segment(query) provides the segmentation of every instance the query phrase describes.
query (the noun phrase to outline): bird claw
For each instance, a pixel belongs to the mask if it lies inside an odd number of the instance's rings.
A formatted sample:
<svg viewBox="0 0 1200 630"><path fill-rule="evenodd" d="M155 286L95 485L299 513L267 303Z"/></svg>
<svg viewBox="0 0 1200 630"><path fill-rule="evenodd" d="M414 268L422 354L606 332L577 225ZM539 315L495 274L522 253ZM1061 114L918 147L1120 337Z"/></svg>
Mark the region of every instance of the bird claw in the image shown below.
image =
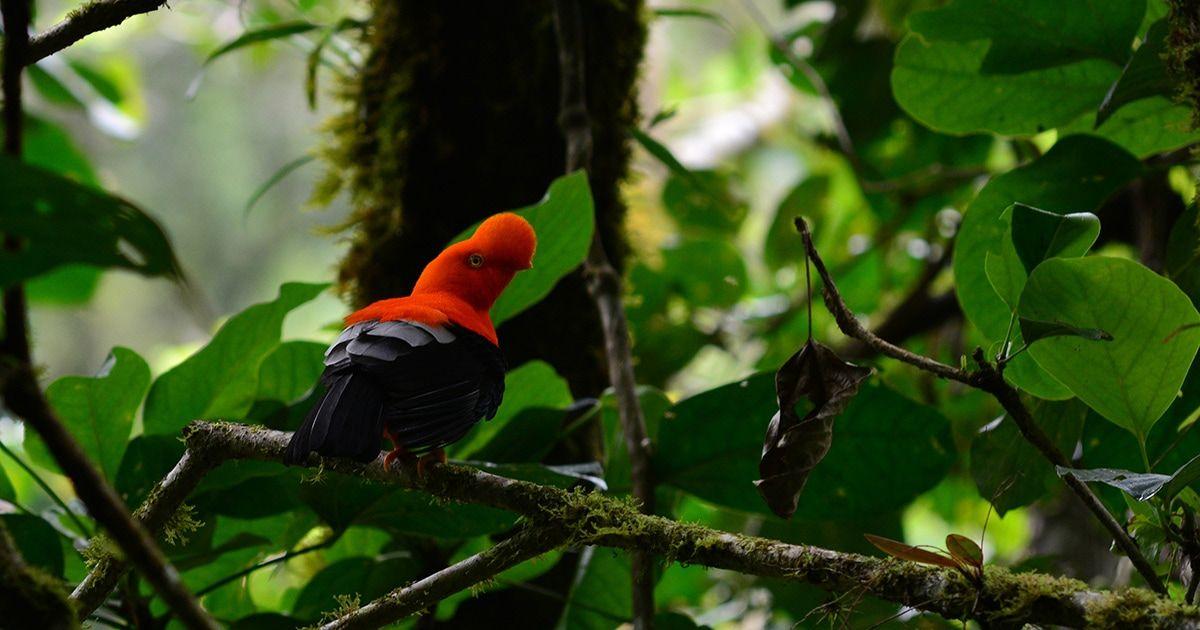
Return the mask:
<svg viewBox="0 0 1200 630"><path fill-rule="evenodd" d="M447 458L444 449L437 449L418 458L416 464L416 470L418 479L424 480L424 474L426 467L432 464L446 464Z"/></svg>

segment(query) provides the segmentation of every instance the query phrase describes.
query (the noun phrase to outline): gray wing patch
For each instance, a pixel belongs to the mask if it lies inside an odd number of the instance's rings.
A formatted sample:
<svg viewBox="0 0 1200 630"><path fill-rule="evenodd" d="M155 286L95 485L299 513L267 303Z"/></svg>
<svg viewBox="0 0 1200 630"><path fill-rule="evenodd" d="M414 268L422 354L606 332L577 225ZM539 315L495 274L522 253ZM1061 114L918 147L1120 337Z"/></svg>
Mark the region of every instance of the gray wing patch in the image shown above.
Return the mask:
<svg viewBox="0 0 1200 630"><path fill-rule="evenodd" d="M409 321L392 321L382 322L373 320L358 323L346 328L326 351L324 365L330 366L346 361L352 356L368 358L386 362L395 360L403 350L395 343L378 343L383 337L401 341L409 348L419 347L432 343L446 344L455 340L455 335L447 329Z"/></svg>

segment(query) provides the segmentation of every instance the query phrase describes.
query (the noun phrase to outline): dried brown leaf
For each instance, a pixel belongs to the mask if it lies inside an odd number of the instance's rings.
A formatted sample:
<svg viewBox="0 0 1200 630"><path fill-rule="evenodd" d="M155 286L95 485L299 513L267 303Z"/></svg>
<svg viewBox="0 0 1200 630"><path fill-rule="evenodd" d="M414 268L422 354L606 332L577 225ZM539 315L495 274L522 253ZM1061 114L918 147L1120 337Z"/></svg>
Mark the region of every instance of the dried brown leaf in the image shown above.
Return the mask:
<svg viewBox="0 0 1200 630"><path fill-rule="evenodd" d="M976 542L969 538L958 534L949 534L946 538L946 547L952 557L966 565L978 568L982 567L983 563L983 554L982 550Z"/></svg>
<svg viewBox="0 0 1200 630"><path fill-rule="evenodd" d="M768 427L759 467L761 478L755 482L759 492L772 511L783 518L790 518L797 508L798 499L811 472L827 454L831 446L833 421L845 408L872 370L842 361L830 348L810 340L779 369L775 378L779 409ZM811 410L801 418L796 414L796 406L804 398L811 403Z"/></svg>
<svg viewBox="0 0 1200 630"><path fill-rule="evenodd" d="M960 564L953 558L887 538L864 533L865 538L873 545L888 555L904 560L930 565L956 569L960 568Z"/></svg>

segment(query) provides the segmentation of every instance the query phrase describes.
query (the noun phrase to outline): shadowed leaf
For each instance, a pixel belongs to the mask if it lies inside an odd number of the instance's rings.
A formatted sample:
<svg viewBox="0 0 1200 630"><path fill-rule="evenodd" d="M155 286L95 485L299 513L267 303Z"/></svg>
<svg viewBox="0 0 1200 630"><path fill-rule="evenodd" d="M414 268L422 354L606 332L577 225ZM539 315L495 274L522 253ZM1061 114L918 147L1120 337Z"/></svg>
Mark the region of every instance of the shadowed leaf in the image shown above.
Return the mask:
<svg viewBox="0 0 1200 630"><path fill-rule="evenodd" d="M949 534L946 538L946 546L952 557L961 563L978 568L983 566L983 553L979 545L969 538L958 534Z"/></svg>
<svg viewBox="0 0 1200 630"><path fill-rule="evenodd" d="M773 513L788 519L795 512L798 499L811 472L827 454L832 443L832 424L834 419L849 403L872 370L844 362L828 348L810 339L802 349L790 358L777 372L776 382L779 410L768 427L759 466L762 478L754 483ZM803 419L796 414L796 404L806 398L813 406Z"/></svg>
<svg viewBox="0 0 1200 630"><path fill-rule="evenodd" d="M1096 215L1086 212L1063 214L1050 212L1017 202L1012 208L1012 240L1019 258L1026 271L1030 272L1044 260L1056 257L1076 257L1084 255L1100 235L1100 223Z"/></svg>
<svg viewBox="0 0 1200 630"><path fill-rule="evenodd" d="M1068 336L1078 337L1094 341L1113 341L1113 336L1103 330L1092 328L1081 328L1057 321L1051 322L1040 321L1027 318L1020 318L1020 324L1022 335L1027 344L1031 344L1039 340L1053 337Z"/></svg>

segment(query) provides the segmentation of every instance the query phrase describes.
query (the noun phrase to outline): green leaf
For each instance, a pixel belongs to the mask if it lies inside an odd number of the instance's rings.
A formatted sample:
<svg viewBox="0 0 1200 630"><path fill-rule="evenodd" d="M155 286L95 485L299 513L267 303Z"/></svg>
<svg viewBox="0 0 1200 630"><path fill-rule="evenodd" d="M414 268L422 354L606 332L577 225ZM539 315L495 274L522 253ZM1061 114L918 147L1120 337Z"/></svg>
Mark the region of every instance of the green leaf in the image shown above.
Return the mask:
<svg viewBox="0 0 1200 630"><path fill-rule="evenodd" d="M1177 220L1171 231L1166 251L1165 272L1192 300L1200 308L1200 205L1193 203Z"/></svg>
<svg viewBox="0 0 1200 630"><path fill-rule="evenodd" d="M1007 208L1017 202L1060 214L1093 210L1111 194L1140 173L1141 167L1136 158L1109 142L1091 136L1072 136L1060 140L1042 157L1028 164L996 177L987 184L968 207L957 237L953 266L959 300L968 319L991 341L1003 339L1008 326L1010 311L988 281L985 263L987 253L992 252L1020 267L1020 262L1001 216Z"/></svg>
<svg viewBox="0 0 1200 630"><path fill-rule="evenodd" d="M159 377L151 387L144 414L145 431L150 434L176 434L191 420L206 418L238 419L249 410L257 392L259 369L265 358L279 345L283 319L295 308L313 299L327 288L326 284L287 283L282 286L277 300L255 305L232 317L218 330L209 344L180 364Z"/></svg>
<svg viewBox="0 0 1200 630"><path fill-rule="evenodd" d="M2 466L0 466L0 501L6 501L11 502L16 500L16 490L10 479Z"/></svg>
<svg viewBox="0 0 1200 630"><path fill-rule="evenodd" d="M909 18L909 28L927 40L966 42L985 39L991 42L980 68L981 74L1009 75L1094 58L1104 59L1120 65L1128 58L1132 40L1141 22L1145 9L1144 0L1056 0L1050 3L1039 0L957 0L937 9L915 13Z"/></svg>
<svg viewBox="0 0 1200 630"><path fill-rule="evenodd" d="M802 519L848 519L895 510L938 483L945 475L954 461L947 420L933 408L920 405L886 387L867 383L838 419L835 431L837 437L827 455L808 480L795 517ZM678 403L663 420L654 462L657 478L707 501L750 512L767 513L766 507L753 491L766 425L777 409L773 374L765 373L697 395Z"/></svg>
<svg viewBox="0 0 1200 630"><path fill-rule="evenodd" d="M508 512L479 505L441 502L425 493L389 487L334 473L325 473L320 480L300 485L300 497L323 521L336 531L342 531L352 526L368 526L396 534L409 534L439 538L469 538L496 533L510 528L516 521L516 516Z"/></svg>
<svg viewBox="0 0 1200 630"><path fill-rule="evenodd" d="M119 347L113 349L108 358L95 377L66 376L55 381L46 389L46 396L60 419L88 457L94 462L108 481L115 481L134 423L134 418L150 383L150 369L146 362L132 350ZM52 470L57 470L57 464L35 432L25 432L25 446L32 459L40 465Z"/></svg>
<svg viewBox="0 0 1200 630"><path fill-rule="evenodd" d="M26 67L27 74L33 86L42 97L51 103L81 109L86 109L85 103L53 73L37 63Z"/></svg>
<svg viewBox="0 0 1200 630"><path fill-rule="evenodd" d="M519 273L491 309L491 319L497 326L543 299L561 278L576 269L586 258L594 228L594 208L586 173L578 171L552 181L544 199L534 205L513 211L530 222L537 234L538 245L533 268ZM478 223L457 236L452 242L464 240L474 232Z"/></svg>
<svg viewBox="0 0 1200 630"><path fill-rule="evenodd" d="M1094 108L1118 74L1118 67L1108 61L1092 59L1014 74L986 74L983 67L989 48L987 41L960 42L927 40L914 33L904 38L897 49L891 81L896 101L913 118L934 130L959 135L988 131L999 135L1028 136L1069 123L1081 114Z"/></svg>
<svg viewBox="0 0 1200 630"><path fill-rule="evenodd" d="M284 403L292 403L302 398L312 390L324 369L324 354L327 346L323 343L297 340L281 343L267 354L260 365L258 373L258 384L255 401L276 401Z"/></svg>
<svg viewBox="0 0 1200 630"><path fill-rule="evenodd" d="M611 494L620 495L630 493L632 485L628 452L620 422L615 395L608 391L601 399L601 417L606 461L604 466L605 476ZM654 443L657 439L663 419L671 408L671 401L663 391L652 387L639 386L637 394L645 422L648 436Z"/></svg>
<svg viewBox="0 0 1200 630"><path fill-rule="evenodd" d="M17 549L28 564L41 568L54 576L61 578L64 573L64 555L58 532L45 520L35 516L23 514L2 514L0 519L12 538Z"/></svg>
<svg viewBox="0 0 1200 630"><path fill-rule="evenodd" d="M1200 129L1193 128L1190 107L1175 102L1170 97L1150 97L1129 103L1113 114L1096 129L1094 121L1096 116L1095 112L1089 112L1058 130L1061 136L1077 133L1086 133L1102 137L1124 148L1135 156L1145 159L1160 153L1181 148L1200 141Z"/></svg>
<svg viewBox="0 0 1200 630"><path fill-rule="evenodd" d="M631 577L631 562L627 552L595 547L586 547L581 554L577 572L566 604L556 627L562 630L610 630L630 621L632 616L632 596L629 586Z"/></svg>
<svg viewBox="0 0 1200 630"><path fill-rule="evenodd" d="M22 239L24 245L20 250L0 252L0 286L7 286L32 278L67 263L83 263L101 267L126 268L148 276L165 276L179 280L182 274L166 236L156 222L144 212L129 202L6 156L0 156L0 221L0 231Z"/></svg>
<svg viewBox="0 0 1200 630"><path fill-rule="evenodd" d="M1097 112L1096 119L1096 127L1100 126L1115 112L1128 103L1152 96L1173 96L1174 87L1162 57L1166 50L1168 27L1166 19L1161 19L1154 22L1149 29L1143 42L1125 65L1120 76L1107 93Z"/></svg>
<svg viewBox="0 0 1200 630"><path fill-rule="evenodd" d="M1066 321L1075 326L1101 329L1111 334L1114 340L1103 344L1075 337L1052 337L1030 346L1029 352L1039 365L1099 413L1143 439L1176 396L1200 344L1200 330L1185 331L1166 344L1162 340L1181 325L1200 320L1200 314L1176 285L1131 260L1105 257L1091 257L1079 259L1052 259L1042 264L1032 273L1020 300L1020 317L1042 321Z"/></svg>
<svg viewBox="0 0 1200 630"><path fill-rule="evenodd" d="M747 205L734 198L730 190L729 177L716 171L690 171L689 176L682 176L673 171L668 176L663 188L662 197L663 206L674 219L682 232L713 236L724 236L736 231L748 213Z"/></svg>
<svg viewBox="0 0 1200 630"><path fill-rule="evenodd" d="M249 29L236 38L220 46L205 59L204 65L208 65L224 55L244 47L254 44L288 37L318 29L319 25L304 21L289 21L253 29Z"/></svg>
<svg viewBox="0 0 1200 630"><path fill-rule="evenodd" d="M278 169L262 184L255 190L247 201L243 209L243 215L248 216L259 200L277 184L293 172L316 159L314 155L304 155L285 164Z"/></svg>
<svg viewBox="0 0 1200 630"><path fill-rule="evenodd" d="M304 584L291 614L298 619L315 621L325 613L339 608L338 596L357 596L360 602L364 604L383 595L389 591L421 577L421 563L410 554L393 554L372 557L355 557L343 559L328 565Z"/></svg>
<svg viewBox="0 0 1200 630"><path fill-rule="evenodd" d="M1200 455L1197 455L1173 473L1169 479L1157 495L1163 501L1169 504L1172 499L1194 482L1200 479Z"/></svg>
<svg viewBox="0 0 1200 630"><path fill-rule="evenodd" d="M743 256L729 240L706 239L684 240L676 247L662 250L664 266L660 280L679 292L690 306L729 307L736 303L748 288L748 279Z"/></svg>
<svg viewBox="0 0 1200 630"><path fill-rule="evenodd" d="M1032 344L1040 340L1055 337L1070 336L1095 341L1113 341L1113 336L1103 330L1092 328L1082 328L1061 322L1049 322L1039 321L1027 318L1019 318L1023 340L1028 344Z"/></svg>
<svg viewBox="0 0 1200 630"><path fill-rule="evenodd" d="M1018 202L1012 206L1012 240L1019 258L1028 274L1043 261L1057 257L1070 258L1084 256L1099 236L1100 224L1098 217L1090 212L1081 212L1062 214L1042 210Z"/></svg>
<svg viewBox="0 0 1200 630"><path fill-rule="evenodd" d="M970 472L981 497L990 501L1001 516L1010 510L1028 505L1045 496L1057 481L1052 466L1021 434L1011 419L1004 416L984 427L972 441L970 452ZM1028 405L1036 423L1063 452L1071 452L1079 440L1088 410L1086 406L1076 400L1057 402L1033 399Z"/></svg>
<svg viewBox="0 0 1200 630"><path fill-rule="evenodd" d="M535 359L505 374L505 395L493 419L480 422L465 439L453 445L449 450L451 456L457 459L475 458L475 453L483 449L495 438L523 411L537 409L561 409L571 404L572 398L566 381L556 373L553 367L542 361Z"/></svg>
<svg viewBox="0 0 1200 630"><path fill-rule="evenodd" d="M120 105L126 98L121 86L103 71L86 61L71 59L66 62L68 66L94 90L103 99L114 105Z"/></svg>

